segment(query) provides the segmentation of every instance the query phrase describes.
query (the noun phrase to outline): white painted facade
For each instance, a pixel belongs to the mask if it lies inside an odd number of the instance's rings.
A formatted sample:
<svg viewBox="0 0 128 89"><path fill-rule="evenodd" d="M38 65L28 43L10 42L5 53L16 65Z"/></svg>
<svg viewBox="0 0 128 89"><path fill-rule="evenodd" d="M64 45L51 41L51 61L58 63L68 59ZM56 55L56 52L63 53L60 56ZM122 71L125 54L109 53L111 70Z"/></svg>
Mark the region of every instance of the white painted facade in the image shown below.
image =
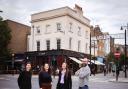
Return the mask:
<svg viewBox="0 0 128 89"><path fill-rule="evenodd" d="M111 50L110 46L111 42L110 43L111 38L109 37L108 39L107 37L104 41L105 45L104 43L104 47L105 55L103 56L107 56L110 52Z"/></svg>
<svg viewBox="0 0 128 89"><path fill-rule="evenodd" d="M29 41L29 51L37 51L38 47L37 46L38 43L36 42L40 42L40 48L39 46L40 51L47 50L48 46L49 43L50 43L49 47L50 49L48 50L57 49L57 39L60 39L60 49L63 49L75 51L89 54L89 46L90 40L89 36L90 32L90 20L84 17L81 8L78 6L76 6L75 10L68 7L64 7L52 10L46 11L39 13L33 14L31 17L31 24L32 28L31 31L31 35L28 37ZM47 40L49 41L48 43Z"/></svg>

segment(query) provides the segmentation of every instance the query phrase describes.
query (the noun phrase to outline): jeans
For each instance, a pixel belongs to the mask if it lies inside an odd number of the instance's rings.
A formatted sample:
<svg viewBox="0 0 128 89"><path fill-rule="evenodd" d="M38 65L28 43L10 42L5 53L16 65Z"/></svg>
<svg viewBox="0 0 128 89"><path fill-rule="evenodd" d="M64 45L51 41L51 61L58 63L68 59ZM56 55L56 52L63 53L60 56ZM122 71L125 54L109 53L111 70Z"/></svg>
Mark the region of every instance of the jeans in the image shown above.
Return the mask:
<svg viewBox="0 0 128 89"><path fill-rule="evenodd" d="M79 87L79 89L89 89L87 85L86 85L82 87Z"/></svg>

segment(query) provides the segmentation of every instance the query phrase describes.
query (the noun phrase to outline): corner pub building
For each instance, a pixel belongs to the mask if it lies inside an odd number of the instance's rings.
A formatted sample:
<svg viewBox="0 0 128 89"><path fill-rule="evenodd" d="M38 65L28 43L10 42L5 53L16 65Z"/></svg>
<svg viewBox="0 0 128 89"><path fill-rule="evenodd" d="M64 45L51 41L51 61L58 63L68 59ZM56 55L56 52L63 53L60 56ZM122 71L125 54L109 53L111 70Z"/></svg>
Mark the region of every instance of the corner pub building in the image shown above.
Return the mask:
<svg viewBox="0 0 128 89"><path fill-rule="evenodd" d="M46 62L47 62L51 65L53 69L60 68L61 65L63 61L66 61L69 65L71 69L73 72L78 68L75 66L79 66L80 60L80 59L85 58L83 57L89 58L90 36L90 20L87 18L83 16L83 11L81 7L77 5L76 4L74 9L73 9L69 7L63 7L55 9L37 13L31 15L31 22L32 26L31 29L31 33L28 37L28 43L29 43L28 47L29 51L25 53L26 59L26 61L31 61L33 66L36 67L34 68L40 67Z"/></svg>

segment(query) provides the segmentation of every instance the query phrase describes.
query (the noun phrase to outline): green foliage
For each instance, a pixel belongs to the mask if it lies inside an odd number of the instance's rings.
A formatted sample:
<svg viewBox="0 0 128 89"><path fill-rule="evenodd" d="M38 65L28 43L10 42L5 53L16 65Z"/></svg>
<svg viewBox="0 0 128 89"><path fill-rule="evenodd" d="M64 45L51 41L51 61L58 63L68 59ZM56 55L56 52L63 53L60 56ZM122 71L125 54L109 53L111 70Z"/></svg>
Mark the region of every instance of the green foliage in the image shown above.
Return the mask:
<svg viewBox="0 0 128 89"><path fill-rule="evenodd" d="M107 56L108 63L109 62L113 62L115 58L114 55L113 51L112 53L111 51Z"/></svg>
<svg viewBox="0 0 128 89"><path fill-rule="evenodd" d="M117 59L115 58L114 53L110 52L107 56L108 63L109 62L114 62L117 66L117 64L121 66L123 66L125 63L124 64L125 58L124 52L123 54L122 52L119 59Z"/></svg>
<svg viewBox="0 0 128 89"><path fill-rule="evenodd" d="M3 59L7 59L10 55L10 50L8 49L8 45L11 39L11 31L6 21L3 21L1 18L0 21L0 60Z"/></svg>

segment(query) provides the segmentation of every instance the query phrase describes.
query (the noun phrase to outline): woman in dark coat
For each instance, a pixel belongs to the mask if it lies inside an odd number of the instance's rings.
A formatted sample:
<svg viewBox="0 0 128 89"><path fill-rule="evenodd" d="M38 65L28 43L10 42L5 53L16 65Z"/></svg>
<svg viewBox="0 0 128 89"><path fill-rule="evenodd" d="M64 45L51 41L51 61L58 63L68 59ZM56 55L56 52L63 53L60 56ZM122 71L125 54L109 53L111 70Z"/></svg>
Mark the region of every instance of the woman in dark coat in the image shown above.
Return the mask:
<svg viewBox="0 0 128 89"><path fill-rule="evenodd" d="M48 63L45 63L40 73L39 74L39 83L40 89L51 89L51 85L52 87L51 83L52 81L50 68Z"/></svg>
<svg viewBox="0 0 128 89"><path fill-rule="evenodd" d="M21 72L18 78L18 83L19 89L32 89L31 80L32 74L30 70L31 70L31 63L27 63L25 67L25 70Z"/></svg>
<svg viewBox="0 0 128 89"><path fill-rule="evenodd" d="M59 77L57 85L57 89L72 89L72 82L71 73L68 68L67 65L67 63L63 62L62 65L62 67L60 71L59 72Z"/></svg>

